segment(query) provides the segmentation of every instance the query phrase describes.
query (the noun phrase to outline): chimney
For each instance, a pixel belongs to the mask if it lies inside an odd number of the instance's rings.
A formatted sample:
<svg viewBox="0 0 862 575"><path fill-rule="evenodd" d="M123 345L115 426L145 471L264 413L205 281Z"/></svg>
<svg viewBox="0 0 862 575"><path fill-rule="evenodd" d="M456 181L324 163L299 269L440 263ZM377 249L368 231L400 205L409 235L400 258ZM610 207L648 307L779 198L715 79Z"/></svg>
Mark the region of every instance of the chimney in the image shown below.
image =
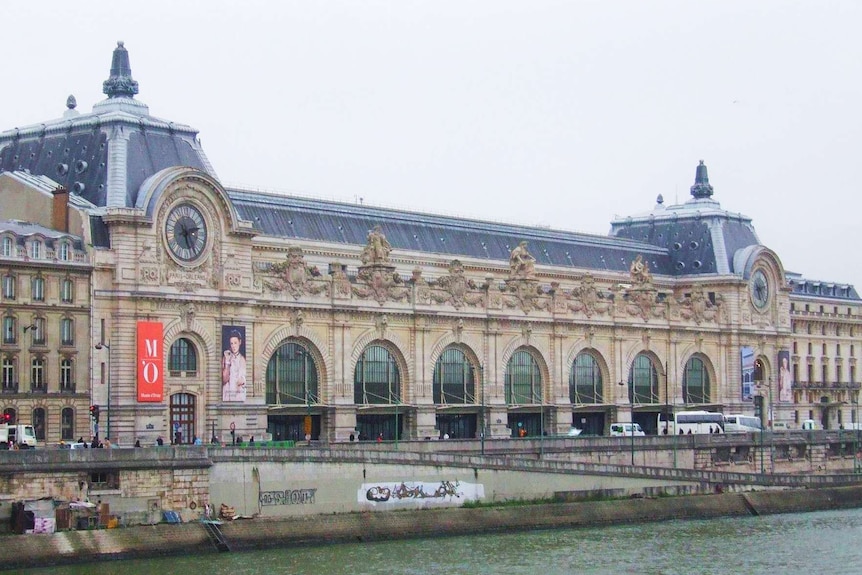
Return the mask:
<svg viewBox="0 0 862 575"><path fill-rule="evenodd" d="M67 189L61 186L53 190L52 217L51 226L54 230L66 233L69 231L69 206L68 208L69 193Z"/></svg>

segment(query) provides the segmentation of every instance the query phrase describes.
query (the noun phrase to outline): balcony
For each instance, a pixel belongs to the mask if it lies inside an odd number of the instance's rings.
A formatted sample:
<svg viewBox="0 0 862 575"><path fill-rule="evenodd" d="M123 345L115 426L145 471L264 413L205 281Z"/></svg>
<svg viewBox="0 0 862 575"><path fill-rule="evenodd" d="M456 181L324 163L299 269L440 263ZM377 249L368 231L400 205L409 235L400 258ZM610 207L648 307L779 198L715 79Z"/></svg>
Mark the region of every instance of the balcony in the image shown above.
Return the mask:
<svg viewBox="0 0 862 575"><path fill-rule="evenodd" d="M0 388L0 393L7 394L14 394L19 392L19 386L17 381L15 382L2 382L2 388Z"/></svg>
<svg viewBox="0 0 862 575"><path fill-rule="evenodd" d="M856 390L862 388L862 383L858 382L794 382L792 386L793 389L806 390Z"/></svg>

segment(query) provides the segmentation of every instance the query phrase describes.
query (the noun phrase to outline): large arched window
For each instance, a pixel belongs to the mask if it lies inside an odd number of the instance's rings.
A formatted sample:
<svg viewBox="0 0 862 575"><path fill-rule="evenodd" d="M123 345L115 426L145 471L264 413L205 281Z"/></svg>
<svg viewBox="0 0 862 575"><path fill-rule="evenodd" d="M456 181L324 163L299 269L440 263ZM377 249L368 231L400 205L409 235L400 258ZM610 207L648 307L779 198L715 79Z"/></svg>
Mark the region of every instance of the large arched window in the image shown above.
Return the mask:
<svg viewBox="0 0 862 575"><path fill-rule="evenodd" d="M456 347L448 347L442 352L435 365L433 377L433 400L435 404L476 404L475 385L475 371L464 352Z"/></svg>
<svg viewBox="0 0 862 575"><path fill-rule="evenodd" d="M266 377L266 400L268 404L285 404L307 405L319 403L318 379L318 371L311 354L306 347L294 342L288 342L282 344L271 357L267 366Z"/></svg>
<svg viewBox="0 0 862 575"><path fill-rule="evenodd" d="M591 353L583 352L578 354L573 363L570 376L570 401L574 404L597 404L603 402L603 384L601 370L595 357Z"/></svg>
<svg viewBox="0 0 862 575"><path fill-rule="evenodd" d="M658 376L656 368L650 358L646 355L640 354L635 359L631 367L629 375L629 399L632 404L645 404L658 403Z"/></svg>
<svg viewBox="0 0 862 575"><path fill-rule="evenodd" d="M61 410L61 440L70 441L74 439L75 428L74 425L74 410L70 407L66 407Z"/></svg>
<svg viewBox="0 0 862 575"><path fill-rule="evenodd" d="M45 409L41 407L36 407L32 413L32 424L34 428L35 435L37 440L44 441L46 436L46 414Z"/></svg>
<svg viewBox="0 0 862 575"><path fill-rule="evenodd" d="M527 350L519 350L514 353L508 362L505 377L505 392L506 400L509 405L530 404L537 404L542 403L542 382L541 371L537 361Z"/></svg>
<svg viewBox="0 0 862 575"><path fill-rule="evenodd" d="M180 338L173 343L170 347L168 369L172 376L180 376L184 371L186 376L196 376L197 372L197 356L194 344L188 338Z"/></svg>
<svg viewBox="0 0 862 575"><path fill-rule="evenodd" d="M688 360L684 370L683 389L684 403L701 404L710 403L710 382L708 373L705 365L703 361L697 357L693 357Z"/></svg>
<svg viewBox="0 0 862 575"><path fill-rule="evenodd" d="M396 360L386 348L379 345L371 345L363 353L356 365L354 384L354 404L389 404L400 403L400 372Z"/></svg>

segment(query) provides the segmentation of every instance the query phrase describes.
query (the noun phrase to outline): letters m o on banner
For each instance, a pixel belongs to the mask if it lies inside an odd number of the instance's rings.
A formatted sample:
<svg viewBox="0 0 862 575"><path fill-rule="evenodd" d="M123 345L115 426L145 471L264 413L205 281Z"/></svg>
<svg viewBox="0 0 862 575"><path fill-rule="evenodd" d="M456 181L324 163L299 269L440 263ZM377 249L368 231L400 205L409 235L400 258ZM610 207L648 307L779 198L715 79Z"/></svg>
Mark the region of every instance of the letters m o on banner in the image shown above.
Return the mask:
<svg viewBox="0 0 862 575"><path fill-rule="evenodd" d="M164 357L163 324L159 322L149 322L139 321L137 325L137 367L136 371L137 383L137 402L162 402L164 391Z"/></svg>

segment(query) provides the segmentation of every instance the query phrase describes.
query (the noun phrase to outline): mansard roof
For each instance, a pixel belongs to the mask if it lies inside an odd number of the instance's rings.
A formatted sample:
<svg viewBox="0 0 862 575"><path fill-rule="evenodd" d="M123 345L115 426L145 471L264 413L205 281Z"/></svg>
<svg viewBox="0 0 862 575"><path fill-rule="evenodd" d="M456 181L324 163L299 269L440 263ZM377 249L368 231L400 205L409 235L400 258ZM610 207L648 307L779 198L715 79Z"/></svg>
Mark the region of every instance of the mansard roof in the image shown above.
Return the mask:
<svg viewBox="0 0 862 575"><path fill-rule="evenodd" d="M709 184L706 167L702 160L697 168L695 182L691 189L692 198L683 204L666 206L660 194L654 209L647 213L618 219L611 223L611 236L646 242L667 250L673 275L730 274L740 274L744 270L734 269L734 257L740 250L760 244L750 217L722 209L719 203L712 199L713 187Z"/></svg>
<svg viewBox="0 0 862 575"><path fill-rule="evenodd" d="M65 112L62 117L31 126L0 132L0 172L18 170L49 177L75 194L98 206L134 206L138 187L151 175L167 167L188 166L216 175L202 149L195 130L188 126L167 121L151 116L146 105L133 98L139 87L131 76L128 54L122 42L118 43L113 55L110 77L102 85L107 99L95 104L91 113L80 113L73 95L67 99Z"/></svg>
<svg viewBox="0 0 862 575"><path fill-rule="evenodd" d="M251 221L263 235L278 237L364 245L369 231L378 224L394 249L490 260L508 260L511 252L521 241L528 240L528 250L536 259L536 264L607 271L627 272L632 261L640 253L648 262L654 274L670 274L672 270L666 250L643 242L537 227L532 227L354 204L228 188L228 193L241 218Z"/></svg>
<svg viewBox="0 0 862 575"><path fill-rule="evenodd" d="M853 285L837 282L832 282L806 278L800 274L792 273L786 273L788 284L792 290L793 295L798 296L804 296L814 298L824 298L830 300L859 300L860 296Z"/></svg>

